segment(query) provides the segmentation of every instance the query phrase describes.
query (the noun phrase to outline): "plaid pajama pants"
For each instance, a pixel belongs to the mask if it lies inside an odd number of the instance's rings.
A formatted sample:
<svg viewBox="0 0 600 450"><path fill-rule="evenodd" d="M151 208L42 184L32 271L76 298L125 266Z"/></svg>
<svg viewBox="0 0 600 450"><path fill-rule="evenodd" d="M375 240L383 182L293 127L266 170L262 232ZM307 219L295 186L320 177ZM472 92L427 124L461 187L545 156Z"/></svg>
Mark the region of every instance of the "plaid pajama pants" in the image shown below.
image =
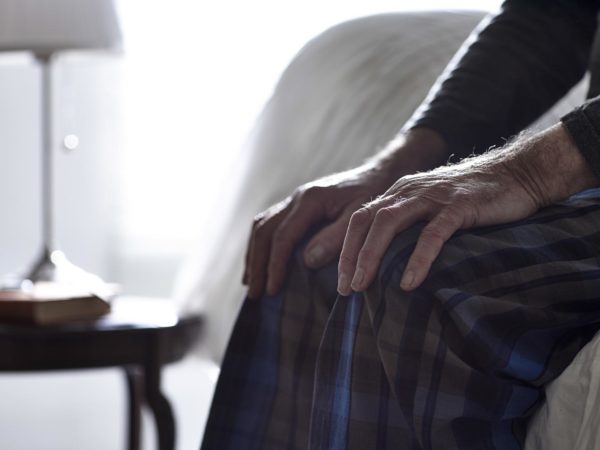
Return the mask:
<svg viewBox="0 0 600 450"><path fill-rule="evenodd" d="M375 282L367 291L347 297L336 296L336 268L335 264L314 272L303 266L299 250L294 257L285 289L277 296L244 302L227 351L208 420L202 450L298 449L415 450L522 449L528 419L543 399L543 386L558 375L600 327L600 189L582 193L520 222L458 232L445 246L423 286L408 294L399 288L400 276L420 230L419 225L399 235L389 248Z"/></svg>

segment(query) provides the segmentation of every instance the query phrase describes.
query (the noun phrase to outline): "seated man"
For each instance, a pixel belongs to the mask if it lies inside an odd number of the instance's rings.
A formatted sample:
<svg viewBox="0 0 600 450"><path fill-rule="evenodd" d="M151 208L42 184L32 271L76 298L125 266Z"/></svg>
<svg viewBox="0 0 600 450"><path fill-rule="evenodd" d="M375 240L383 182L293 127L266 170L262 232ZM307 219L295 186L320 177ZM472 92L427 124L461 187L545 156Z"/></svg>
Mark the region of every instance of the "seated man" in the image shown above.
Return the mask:
<svg viewBox="0 0 600 450"><path fill-rule="evenodd" d="M500 12L486 25L395 142L361 167L309 183L256 218L248 250L244 279L249 288L224 361L204 438L203 449L522 449L528 418L543 399L543 386L557 376L600 326L600 191L592 190L600 181L600 91L600 63L592 51L600 2L589 0L507 0ZM590 100L551 127L537 134L523 134L499 147L554 104L583 76L592 54ZM461 162L442 166L452 155Z"/></svg>

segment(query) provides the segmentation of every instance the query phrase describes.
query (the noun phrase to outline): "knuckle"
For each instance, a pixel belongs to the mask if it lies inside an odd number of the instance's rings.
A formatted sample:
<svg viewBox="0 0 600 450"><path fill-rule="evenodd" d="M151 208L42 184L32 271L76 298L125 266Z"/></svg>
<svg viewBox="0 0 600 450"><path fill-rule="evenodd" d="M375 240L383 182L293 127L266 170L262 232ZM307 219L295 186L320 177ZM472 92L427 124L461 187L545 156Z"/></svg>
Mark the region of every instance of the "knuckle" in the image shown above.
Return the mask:
<svg viewBox="0 0 600 450"><path fill-rule="evenodd" d="M274 231L272 238L272 243L273 247L281 248L289 244L290 240L289 236L286 230L282 228L279 228Z"/></svg>
<svg viewBox="0 0 600 450"><path fill-rule="evenodd" d="M269 239L271 234L268 229L263 225L265 224L258 224L254 231L254 236L255 240L259 242L263 242Z"/></svg>
<svg viewBox="0 0 600 450"><path fill-rule="evenodd" d="M369 223L371 219L371 214L368 208L364 207L354 212L351 216L350 221L350 226L360 226L365 225Z"/></svg>
<svg viewBox="0 0 600 450"><path fill-rule="evenodd" d="M291 207L294 206L298 204L302 204L306 199L305 197L306 193L305 189L298 188L289 198L289 205L287 205Z"/></svg>
<svg viewBox="0 0 600 450"><path fill-rule="evenodd" d="M447 193L450 192L456 192L455 188L453 184L450 180L446 179L440 179L442 180L437 180L433 186L433 188L441 192Z"/></svg>
<svg viewBox="0 0 600 450"><path fill-rule="evenodd" d="M414 253L411 259L412 261L412 265L415 267L424 267L429 266L429 259L422 254L420 253Z"/></svg>
<svg viewBox="0 0 600 450"><path fill-rule="evenodd" d="M325 188L321 186L310 186L308 187L302 191L301 196L300 194L301 199L311 201L319 200L324 192Z"/></svg>
<svg viewBox="0 0 600 450"><path fill-rule="evenodd" d="M293 202L297 201L303 194L305 190L301 185L300 187L296 188L289 197L290 201Z"/></svg>
<svg viewBox="0 0 600 450"><path fill-rule="evenodd" d="M423 241L428 242L428 243L433 242L437 243L445 241L445 234L443 230L437 226L434 226L423 229L422 236Z"/></svg>
<svg viewBox="0 0 600 450"><path fill-rule="evenodd" d="M359 258L361 262L366 263L373 262L375 259L375 254L373 250L369 248L362 248L359 254Z"/></svg>
<svg viewBox="0 0 600 450"><path fill-rule="evenodd" d="M393 209L388 207L386 207L377 211L375 215L375 221L384 225L389 224L395 221L396 216L394 213Z"/></svg>
<svg viewBox="0 0 600 450"><path fill-rule="evenodd" d="M253 219L253 225L255 226L263 224L268 222L274 219L282 213L288 210L293 201L294 195L291 195L280 201L272 205L263 211L255 215Z"/></svg>
<svg viewBox="0 0 600 450"><path fill-rule="evenodd" d="M465 220L469 215L470 210L468 207L459 205L453 205L445 208L438 214L438 220L443 223L448 224L456 228L460 228L464 224Z"/></svg>
<svg viewBox="0 0 600 450"><path fill-rule="evenodd" d="M449 209L455 213L459 214L470 208L473 204L474 200L473 196L468 192L462 190L455 193L452 199L452 202Z"/></svg>
<svg viewBox="0 0 600 450"><path fill-rule="evenodd" d="M396 193L404 188L411 186L415 184L415 179L417 176L417 174L413 174L409 175L405 175L403 176L399 179L392 185L392 188Z"/></svg>
<svg viewBox="0 0 600 450"><path fill-rule="evenodd" d="M345 267L349 266L353 263L353 259L349 256L346 254L342 254L339 259L339 266L341 267Z"/></svg>
<svg viewBox="0 0 600 450"><path fill-rule="evenodd" d="M457 216L461 215L460 214L459 210L456 205L450 205L440 211L438 215L438 218L442 221L446 222L455 220Z"/></svg>
<svg viewBox="0 0 600 450"><path fill-rule="evenodd" d="M260 225L265 220L266 212L263 212L256 214L253 219L253 226L254 228Z"/></svg>

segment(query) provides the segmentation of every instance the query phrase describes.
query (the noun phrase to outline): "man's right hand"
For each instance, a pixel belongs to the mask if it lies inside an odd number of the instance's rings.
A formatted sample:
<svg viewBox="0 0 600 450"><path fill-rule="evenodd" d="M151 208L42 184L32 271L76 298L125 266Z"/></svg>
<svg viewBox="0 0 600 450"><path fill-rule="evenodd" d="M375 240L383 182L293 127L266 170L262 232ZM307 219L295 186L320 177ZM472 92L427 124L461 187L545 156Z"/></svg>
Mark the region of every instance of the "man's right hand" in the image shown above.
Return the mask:
<svg viewBox="0 0 600 450"><path fill-rule="evenodd" d="M351 216L360 207L384 192L401 176L434 167L445 161L445 146L440 136L431 130L417 129L411 131L391 150L386 150L377 158L361 167L322 178L299 187L293 194L255 217L247 251L243 282L249 286L248 294L249 298L259 298L265 291L272 296L280 290L285 278L289 259L295 247L311 228L323 223L323 228L317 232L307 244L304 251L304 262L310 268L319 268L336 259L340 253Z"/></svg>

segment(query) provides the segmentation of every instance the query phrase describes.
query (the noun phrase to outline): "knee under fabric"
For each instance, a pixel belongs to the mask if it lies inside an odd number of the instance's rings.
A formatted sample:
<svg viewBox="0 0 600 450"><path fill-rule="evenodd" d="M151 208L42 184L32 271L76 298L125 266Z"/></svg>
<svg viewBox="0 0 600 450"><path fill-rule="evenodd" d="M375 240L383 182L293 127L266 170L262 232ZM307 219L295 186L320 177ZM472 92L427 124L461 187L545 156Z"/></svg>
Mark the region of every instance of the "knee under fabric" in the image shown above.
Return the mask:
<svg viewBox="0 0 600 450"><path fill-rule="evenodd" d="M285 288L279 295L245 302L226 355L205 436L204 449L297 448L326 449L504 449L523 449L527 421L541 402L544 385L560 373L600 325L600 231L600 192L596 190L547 209L521 222L458 232L447 244L423 286L409 294L399 289L401 272L419 231L418 226L399 236L390 247L373 285L365 292L346 297L335 296L335 266L313 272L297 261Z"/></svg>

